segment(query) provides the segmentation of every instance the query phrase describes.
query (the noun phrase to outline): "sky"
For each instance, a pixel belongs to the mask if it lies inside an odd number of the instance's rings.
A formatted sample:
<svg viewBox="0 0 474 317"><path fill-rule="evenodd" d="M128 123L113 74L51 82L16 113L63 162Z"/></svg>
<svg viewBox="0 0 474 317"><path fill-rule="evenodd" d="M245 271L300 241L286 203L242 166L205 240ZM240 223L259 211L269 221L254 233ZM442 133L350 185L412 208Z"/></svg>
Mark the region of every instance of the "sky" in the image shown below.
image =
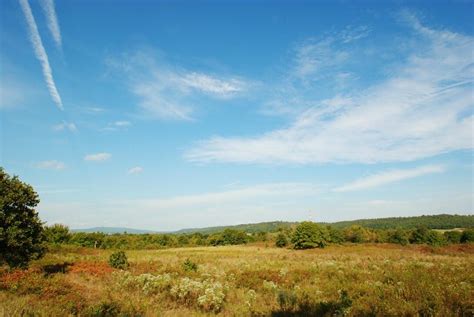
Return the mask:
<svg viewBox="0 0 474 317"><path fill-rule="evenodd" d="M4 0L0 2L0 166L33 186L40 196L39 215L47 224L62 223L74 228L114 226L166 231L184 228L272 221L331 221L444 213L473 214L473 205L474 7L473 1L130 1L104 1Z"/></svg>

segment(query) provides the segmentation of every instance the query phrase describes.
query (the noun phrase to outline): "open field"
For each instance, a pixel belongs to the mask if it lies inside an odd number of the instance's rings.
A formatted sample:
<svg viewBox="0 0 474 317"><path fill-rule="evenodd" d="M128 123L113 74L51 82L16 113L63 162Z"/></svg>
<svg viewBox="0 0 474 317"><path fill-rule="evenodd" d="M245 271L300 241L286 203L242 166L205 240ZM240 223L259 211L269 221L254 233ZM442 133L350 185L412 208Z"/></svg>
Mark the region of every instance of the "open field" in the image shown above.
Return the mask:
<svg viewBox="0 0 474 317"><path fill-rule="evenodd" d="M326 248L300 251L255 245L244 246L203 247L153 250L126 251L131 267L126 271L112 269L107 262L112 251L86 248L62 247L47 254L43 259L33 262L27 271L0 272L0 313L6 316L64 316L71 315L94 316L202 316L210 315L231 316L316 316L320 315L379 316L472 316L474 312L474 248L473 244L455 245L438 248L418 245L404 246L385 244L332 245ZM197 270L182 265L187 258L197 265Z"/></svg>

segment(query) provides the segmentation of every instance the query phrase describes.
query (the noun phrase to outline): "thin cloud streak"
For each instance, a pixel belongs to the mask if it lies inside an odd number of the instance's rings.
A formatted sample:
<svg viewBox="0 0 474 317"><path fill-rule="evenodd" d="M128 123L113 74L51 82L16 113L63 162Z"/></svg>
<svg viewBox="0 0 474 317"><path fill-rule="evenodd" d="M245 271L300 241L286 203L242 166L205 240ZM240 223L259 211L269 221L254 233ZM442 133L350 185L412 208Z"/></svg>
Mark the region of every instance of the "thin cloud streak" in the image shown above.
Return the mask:
<svg viewBox="0 0 474 317"><path fill-rule="evenodd" d="M437 165L430 165L426 166L423 166L411 169L400 169L382 172L374 175L359 179L355 181L334 189L333 192L345 192L362 190L376 187L392 183L425 175L429 174L438 173L444 172L444 167Z"/></svg>
<svg viewBox="0 0 474 317"><path fill-rule="evenodd" d="M198 143L184 155L190 162L216 162L274 164L368 163L411 161L454 151L472 149L473 116L470 111L473 105L472 96L474 61L472 51L474 37L450 32L445 30L434 30L423 26L416 20L411 22L414 37L421 43L415 51L407 57L406 62L393 71L392 76L363 90L351 94L314 102L314 106L299 114L288 127L274 130L252 137L213 137ZM318 69L319 65L310 62L300 73L306 75Z"/></svg>
<svg viewBox="0 0 474 317"><path fill-rule="evenodd" d="M112 155L109 153L97 153L95 154L90 154L85 156L84 159L86 161L94 161L98 162L105 161L111 158Z"/></svg>
<svg viewBox="0 0 474 317"><path fill-rule="evenodd" d="M43 74L48 90L53 101L59 109L63 110L63 106L62 101L53 78L52 70L50 66L48 56L43 45L36 23L29 4L28 0L19 0L19 1L27 23L30 40L32 44L35 54L41 65Z"/></svg>
<svg viewBox="0 0 474 317"><path fill-rule="evenodd" d="M62 47L62 40L61 36L60 29L56 13L54 1L52 0L41 0L40 3L47 20L48 29L49 29L55 43L58 48L61 49Z"/></svg>

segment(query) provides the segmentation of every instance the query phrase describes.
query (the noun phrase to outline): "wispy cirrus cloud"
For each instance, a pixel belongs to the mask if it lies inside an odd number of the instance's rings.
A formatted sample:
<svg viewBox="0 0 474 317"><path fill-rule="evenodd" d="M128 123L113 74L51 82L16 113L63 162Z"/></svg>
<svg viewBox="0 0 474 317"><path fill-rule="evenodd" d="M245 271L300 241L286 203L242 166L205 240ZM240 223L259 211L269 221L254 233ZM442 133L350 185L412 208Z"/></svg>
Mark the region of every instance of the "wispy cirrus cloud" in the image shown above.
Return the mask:
<svg viewBox="0 0 474 317"><path fill-rule="evenodd" d="M56 132L63 131L76 132L78 131L77 126L72 122L68 122L64 121L52 127L54 131L58 131Z"/></svg>
<svg viewBox="0 0 474 317"><path fill-rule="evenodd" d="M62 170L66 168L66 166L63 162L55 160L49 160L47 161L42 161L35 164L35 167L40 169L57 170Z"/></svg>
<svg viewBox="0 0 474 317"><path fill-rule="evenodd" d="M105 152L103 153L89 154L84 157L85 162L86 161L101 162L109 160L112 156L110 153L105 153Z"/></svg>
<svg viewBox="0 0 474 317"><path fill-rule="evenodd" d="M40 4L46 17L48 28L57 47L60 49L62 48L62 39L59 25L58 20L56 13L55 7L54 0L40 0Z"/></svg>
<svg viewBox="0 0 474 317"><path fill-rule="evenodd" d="M138 106L147 114L160 119L189 121L194 119L193 116L196 109L196 98L207 98L225 100L240 96L250 89L250 82L237 76L224 76L210 73L198 72L171 65L155 58L154 54L150 52L138 52L131 55L126 55L127 64L119 58L109 58L106 62L110 68L121 71L127 78L130 91L139 98Z"/></svg>
<svg viewBox="0 0 474 317"><path fill-rule="evenodd" d="M333 189L333 191L338 192L342 192L355 191L367 189L382 186L388 184L429 174L437 173L441 173L445 170L443 166L437 165L430 165L426 166L422 166L410 169L399 169L387 171L382 172L359 179L352 182Z"/></svg>
<svg viewBox="0 0 474 317"><path fill-rule="evenodd" d="M25 17L28 29L30 40L32 44L35 54L41 65L43 74L48 90L53 101L59 109L63 110L63 104L55 83L49 61L48 56L43 45L40 35L38 31L37 25L30 6L28 0L19 0L23 13Z"/></svg>
<svg viewBox="0 0 474 317"><path fill-rule="evenodd" d="M117 131L121 129L125 129L131 126L133 124L129 121L124 120L120 120L118 121L110 122L106 127L101 130L106 131Z"/></svg>
<svg viewBox="0 0 474 317"><path fill-rule="evenodd" d="M410 161L453 151L472 148L473 105L472 96L474 77L473 37L444 30L435 30L423 25L413 16L407 16L412 31L410 35L418 44L386 78L359 91L339 95L320 101L313 101L311 106L297 115L288 127L278 129L253 137L213 137L198 143L184 155L188 160L198 162L216 162L278 164L314 164L340 162L368 163ZM308 65L300 69L300 75L307 75L323 67L318 60L312 61L312 57L308 57ZM325 51L325 45L311 45L303 51L303 56L311 56L320 50Z"/></svg>
<svg viewBox="0 0 474 317"><path fill-rule="evenodd" d="M128 174L132 175L133 174L139 174L143 172L143 168L139 166L135 166L137 167L130 168L127 173Z"/></svg>

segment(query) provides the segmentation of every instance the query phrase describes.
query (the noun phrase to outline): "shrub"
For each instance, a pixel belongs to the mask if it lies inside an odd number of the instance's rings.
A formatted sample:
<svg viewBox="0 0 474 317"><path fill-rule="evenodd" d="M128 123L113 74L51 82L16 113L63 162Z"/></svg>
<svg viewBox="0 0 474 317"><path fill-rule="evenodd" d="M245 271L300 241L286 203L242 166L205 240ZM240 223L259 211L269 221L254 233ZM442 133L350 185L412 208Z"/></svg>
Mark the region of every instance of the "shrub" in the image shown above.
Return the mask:
<svg viewBox="0 0 474 317"><path fill-rule="evenodd" d="M402 245L407 245L409 242L409 233L402 229L396 229L394 230L390 230L388 233L388 242Z"/></svg>
<svg viewBox="0 0 474 317"><path fill-rule="evenodd" d="M39 201L38 195L31 186L19 180L17 176L10 177L0 166L0 265L5 263L12 267L27 267L30 260L37 259L43 256L46 249L44 245L44 231L43 226L35 209Z"/></svg>
<svg viewBox="0 0 474 317"><path fill-rule="evenodd" d="M329 234L326 227L317 224L312 222L307 221L299 224L296 228L294 234L293 232L292 241L295 249L302 249L315 248L317 247L322 248L326 246L329 239Z"/></svg>
<svg viewBox="0 0 474 317"><path fill-rule="evenodd" d="M279 305L282 312L288 312L293 311L296 307L298 300L296 294L292 291L283 290L279 290L277 296L277 301Z"/></svg>
<svg viewBox="0 0 474 317"><path fill-rule="evenodd" d="M344 242L344 236L342 231L338 229L331 226L327 226L328 232L329 232L330 242L339 244L343 242Z"/></svg>
<svg viewBox="0 0 474 317"><path fill-rule="evenodd" d="M461 243L465 243L474 242L474 229L466 229L468 230L464 230L461 237Z"/></svg>
<svg viewBox="0 0 474 317"><path fill-rule="evenodd" d="M128 260L126 255L124 251L117 251L119 252L112 253L109 258L109 265L114 268L121 269L127 269L129 266Z"/></svg>
<svg viewBox="0 0 474 317"><path fill-rule="evenodd" d="M196 272L198 268L198 265L194 262L188 258L184 261L183 266L184 271L188 272L192 271Z"/></svg>
<svg viewBox="0 0 474 317"><path fill-rule="evenodd" d="M453 230L454 231L448 231L444 232L444 236L446 240L450 243L457 244L461 242L462 234L462 232Z"/></svg>
<svg viewBox="0 0 474 317"><path fill-rule="evenodd" d="M282 248L287 246L288 245L288 241L287 237L284 233L280 232L280 234L279 232L276 238L275 245L276 246Z"/></svg>
<svg viewBox="0 0 474 317"><path fill-rule="evenodd" d="M362 243L367 242L371 240L371 234L370 230L361 226L357 225L354 225L344 230L344 237L346 241L354 243Z"/></svg>
<svg viewBox="0 0 474 317"><path fill-rule="evenodd" d="M49 243L57 244L68 243L71 238L71 234L68 227L64 225L60 224L53 224L55 225L45 227L44 230L46 238Z"/></svg>

